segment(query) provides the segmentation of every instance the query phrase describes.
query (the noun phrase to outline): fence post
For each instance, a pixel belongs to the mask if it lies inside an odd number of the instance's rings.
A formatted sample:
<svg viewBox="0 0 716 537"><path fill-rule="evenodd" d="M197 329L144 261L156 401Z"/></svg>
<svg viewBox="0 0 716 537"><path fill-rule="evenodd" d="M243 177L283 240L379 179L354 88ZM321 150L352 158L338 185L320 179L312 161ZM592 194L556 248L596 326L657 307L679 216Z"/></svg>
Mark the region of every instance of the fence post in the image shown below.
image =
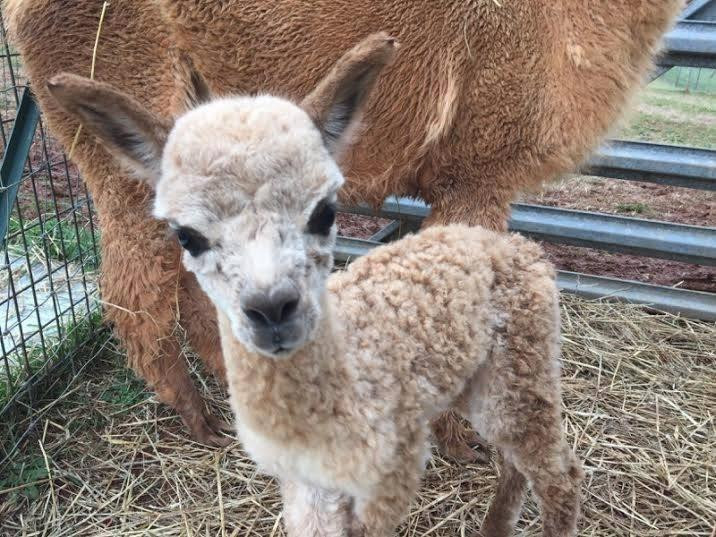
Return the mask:
<svg viewBox="0 0 716 537"><path fill-rule="evenodd" d="M25 88L20 103L13 128L6 147L0 171L0 236L4 248L9 221L32 143L37 123L39 119L39 110L29 88Z"/></svg>

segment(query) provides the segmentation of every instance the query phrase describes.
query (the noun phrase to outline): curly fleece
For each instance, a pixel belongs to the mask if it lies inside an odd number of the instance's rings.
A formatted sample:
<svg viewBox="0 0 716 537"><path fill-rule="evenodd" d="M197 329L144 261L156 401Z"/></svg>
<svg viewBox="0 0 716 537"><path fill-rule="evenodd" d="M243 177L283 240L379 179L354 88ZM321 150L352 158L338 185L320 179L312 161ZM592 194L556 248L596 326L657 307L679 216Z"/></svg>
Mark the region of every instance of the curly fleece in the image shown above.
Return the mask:
<svg viewBox="0 0 716 537"><path fill-rule="evenodd" d="M484 535L509 536L518 513L528 479L541 507L546 537L575 535L582 468L564 440L561 425L558 298L552 266L543 259L541 248L519 236L499 234L479 228L455 225L434 227L377 249L329 279L323 322L315 339L287 360L274 360L249 352L235 339L225 316L218 314L233 410L242 444L262 469L280 478L285 488L306 487L324 499L297 515L295 505L286 506L292 516L287 519L290 535L344 535L334 527L341 503L353 506L354 525L368 537L391 536L417 490L428 453L429 421L448 408L457 408L504 456L502 479L483 526ZM326 510L334 516L318 516ZM332 526L320 527L323 519Z"/></svg>

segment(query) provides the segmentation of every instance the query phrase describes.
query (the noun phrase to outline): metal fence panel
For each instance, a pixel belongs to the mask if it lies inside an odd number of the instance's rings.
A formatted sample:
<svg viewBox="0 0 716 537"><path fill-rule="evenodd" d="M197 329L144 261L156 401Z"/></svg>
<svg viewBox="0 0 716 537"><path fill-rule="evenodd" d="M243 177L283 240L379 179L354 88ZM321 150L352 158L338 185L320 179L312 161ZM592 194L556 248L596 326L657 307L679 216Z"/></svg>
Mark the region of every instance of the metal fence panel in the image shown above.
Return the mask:
<svg viewBox="0 0 716 537"><path fill-rule="evenodd" d="M589 161L582 172L589 174L612 178L650 182L680 187L705 190L716 190L716 151L710 150L634 141L612 141L602 147Z"/></svg>
<svg viewBox="0 0 716 537"><path fill-rule="evenodd" d="M716 68L716 23L704 21L681 20L672 31L667 34L664 41L667 52L659 60L659 65L670 66L685 66L709 68Z"/></svg>
<svg viewBox="0 0 716 537"><path fill-rule="evenodd" d="M94 338L100 329L97 279L99 263L98 238L91 201L76 169L69 163L56 141L46 135L44 124L27 85L20 58L7 41L4 26L0 18L0 31L2 35L0 125L0 135L4 148L1 171L2 187L0 191L0 235L2 239L2 265L0 269L0 417L11 408L26 408L15 404L19 398L31 403L36 386L50 370L60 367L74 368L73 349Z"/></svg>

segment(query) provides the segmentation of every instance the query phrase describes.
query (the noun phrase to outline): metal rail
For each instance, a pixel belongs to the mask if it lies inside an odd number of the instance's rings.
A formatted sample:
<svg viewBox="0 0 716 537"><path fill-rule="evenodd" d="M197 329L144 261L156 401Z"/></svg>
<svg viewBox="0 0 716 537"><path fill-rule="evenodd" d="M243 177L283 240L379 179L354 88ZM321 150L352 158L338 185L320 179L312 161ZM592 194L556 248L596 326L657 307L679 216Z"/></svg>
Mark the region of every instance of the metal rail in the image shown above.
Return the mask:
<svg viewBox="0 0 716 537"><path fill-rule="evenodd" d="M683 9L681 16L682 19L700 20L707 20L707 21L716 19L716 3L711 0L693 0Z"/></svg>
<svg viewBox="0 0 716 537"><path fill-rule="evenodd" d="M698 227L610 215L524 204L513 204L509 225L510 229L527 235L538 240L594 248L607 251L661 258L706 265L716 265L716 228ZM403 198L388 198L378 214L382 217L419 222L429 214L429 207L419 201ZM376 214L369 206L357 206L342 210L368 215Z"/></svg>
<svg viewBox="0 0 716 537"><path fill-rule="evenodd" d="M696 189L716 191L716 151L710 150L631 141L610 141L595 154L583 169L583 173L605 177L639 181Z"/></svg>
<svg viewBox="0 0 716 537"><path fill-rule="evenodd" d="M658 60L660 66L688 66L693 67L716 68L716 23L708 21L680 20L671 32L665 36L664 43L666 51Z"/></svg>
<svg viewBox="0 0 716 537"><path fill-rule="evenodd" d="M610 278L565 271L557 271L557 284L562 291L592 299L608 299L646 305L655 310L716 322L716 294L693 291ZM335 252L336 262L347 263L367 253L373 248L382 244L375 241L339 237Z"/></svg>
<svg viewBox="0 0 716 537"><path fill-rule="evenodd" d="M716 321L716 294L648 284L632 281L596 276L558 270L557 281L560 290L591 299L612 299L631 303L647 305L656 310L708 321Z"/></svg>
<svg viewBox="0 0 716 537"><path fill-rule="evenodd" d="M716 228L699 227L655 221L524 204L517 204L513 206L510 228L538 240L546 240L550 242L587 247L613 252L662 258L690 263L706 265L716 265Z"/></svg>

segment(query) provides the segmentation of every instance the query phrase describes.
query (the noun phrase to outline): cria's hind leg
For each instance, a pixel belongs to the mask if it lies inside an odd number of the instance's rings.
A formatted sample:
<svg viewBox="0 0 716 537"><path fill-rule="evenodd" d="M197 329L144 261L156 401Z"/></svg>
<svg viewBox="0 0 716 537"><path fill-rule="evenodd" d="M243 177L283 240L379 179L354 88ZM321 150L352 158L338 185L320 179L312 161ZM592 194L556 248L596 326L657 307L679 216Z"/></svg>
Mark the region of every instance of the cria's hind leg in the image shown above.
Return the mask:
<svg viewBox="0 0 716 537"><path fill-rule="evenodd" d="M495 371L483 371L481 397L478 404L482 404L483 408L474 414L477 422L486 425L487 435L505 457L505 465L497 494L485 520L483 536L506 537L518 514L518 506L526 478L539 504L543 526L543 537L572 537L576 535L576 523L579 511L580 487L583 476L580 464L563 437L559 398L553 395L559 392L558 384L546 374L538 384L533 378L522 379L522 390L514 382L509 390L500 382L500 377L507 377L505 368L495 375ZM542 395L533 391L543 391ZM539 390L533 388L539 384Z"/></svg>
<svg viewBox="0 0 716 537"><path fill-rule="evenodd" d="M496 342L489 357L474 375L470 387L470 417L480 431L528 481L538 501L542 517L543 537L574 537L576 530L582 474L581 466L565 441L561 423L561 394L559 378L559 314L557 296L552 277L552 269L546 265L533 264L531 271L521 279L511 283L511 292L495 293L494 299L502 304L505 311L516 312L503 324L496 327ZM487 523L499 523L497 519L488 518Z"/></svg>
<svg viewBox="0 0 716 537"><path fill-rule="evenodd" d="M485 537L507 537L511 536L520 513L527 484L525 477L520 473L509 459L505 458L503 462L498 482L496 493L491 503L481 528L480 536Z"/></svg>
<svg viewBox="0 0 716 537"><path fill-rule="evenodd" d="M544 537L572 537L576 535L576 524L579 511L580 486L583 476L581 465L565 441L545 445L536 451L518 450L514 455L514 464L529 479L533 493L537 498L542 517Z"/></svg>
<svg viewBox="0 0 716 537"><path fill-rule="evenodd" d="M574 537L576 533L576 525L579 512L580 496L580 487L583 477L581 465L566 443L559 437L552 439L546 438L544 443L534 447L529 441L525 446L513 445L507 452L496 495L491 504L479 534L484 537L506 537L511 536L520 511L524 489L528 480L540 508L543 527L542 537Z"/></svg>
<svg viewBox="0 0 716 537"><path fill-rule="evenodd" d="M489 427L489 435L505 458L505 473L498 489L498 497L494 501L486 518L484 535L507 536L507 523L513 524L517 516L518 489L524 489L525 478L530 485L540 508L543 527L543 537L575 537L580 500L580 487L583 477L581 465L564 438L561 426L560 400L553 396L560 390L553 377L545 375L536 390L534 379L523 379L523 390L518 390L514 384L513 389L488 398L491 416ZM488 382L488 391L499 390L499 381L493 378L494 382ZM505 375L504 368L499 374ZM502 507L498 502L506 502ZM510 482L517 487L510 487Z"/></svg>

